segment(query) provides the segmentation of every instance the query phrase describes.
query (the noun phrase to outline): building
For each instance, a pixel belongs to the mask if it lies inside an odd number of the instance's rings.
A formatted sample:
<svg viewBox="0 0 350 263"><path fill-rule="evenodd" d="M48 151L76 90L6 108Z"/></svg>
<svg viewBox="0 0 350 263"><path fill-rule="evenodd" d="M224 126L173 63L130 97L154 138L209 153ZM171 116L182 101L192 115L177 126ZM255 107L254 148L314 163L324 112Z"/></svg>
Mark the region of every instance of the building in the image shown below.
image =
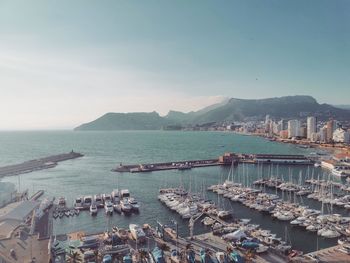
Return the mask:
<svg viewBox="0 0 350 263"><path fill-rule="evenodd" d="M333 138L333 133L337 127L336 126L336 121L333 120L329 120L326 125L327 129L327 135L326 140L327 142L331 142Z"/></svg>
<svg viewBox="0 0 350 263"><path fill-rule="evenodd" d="M305 127L300 127L298 136L304 138L308 137L307 136L307 128Z"/></svg>
<svg viewBox="0 0 350 263"><path fill-rule="evenodd" d="M280 133L280 138L284 139L288 139L288 130L281 130Z"/></svg>
<svg viewBox="0 0 350 263"><path fill-rule="evenodd" d="M341 128L337 128L333 133L333 137L332 138L334 142L342 143L346 143L349 144L350 142L350 135L349 131L347 131ZM328 132L328 129L327 130Z"/></svg>
<svg viewBox="0 0 350 263"><path fill-rule="evenodd" d="M300 121L298 120L292 120L288 121L288 138L298 137L299 136L300 128Z"/></svg>
<svg viewBox="0 0 350 263"><path fill-rule="evenodd" d="M320 140L320 138L319 133L315 132L311 134L310 142L311 141L312 142L316 142Z"/></svg>
<svg viewBox="0 0 350 263"><path fill-rule="evenodd" d="M327 127L325 126L321 128L319 134L319 141L322 142L326 142L327 138Z"/></svg>
<svg viewBox="0 0 350 263"><path fill-rule="evenodd" d="M316 133L317 129L317 122L315 117L308 117L307 120L307 139L311 140L312 134L315 133Z"/></svg>

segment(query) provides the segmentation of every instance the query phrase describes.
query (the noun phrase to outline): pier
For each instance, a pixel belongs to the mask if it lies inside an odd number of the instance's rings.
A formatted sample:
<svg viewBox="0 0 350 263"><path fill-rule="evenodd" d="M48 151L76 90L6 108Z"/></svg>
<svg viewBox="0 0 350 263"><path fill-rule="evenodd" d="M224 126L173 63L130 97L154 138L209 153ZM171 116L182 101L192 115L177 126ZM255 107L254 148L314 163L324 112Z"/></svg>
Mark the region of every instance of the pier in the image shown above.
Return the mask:
<svg viewBox="0 0 350 263"><path fill-rule="evenodd" d="M155 171L174 170L186 170L194 168L205 167L228 165L235 165L239 163L256 164L268 164L291 165L313 165L315 161L311 158L307 157L303 155L292 155L270 154L249 154L229 153L225 153L225 154L215 159L193 160L174 161L155 163L132 164L128 165L123 165L122 163L111 171L118 172L128 172L132 173L149 172Z"/></svg>
<svg viewBox="0 0 350 263"><path fill-rule="evenodd" d="M52 168L56 166L60 162L81 157L83 156L83 154L72 151L71 152L62 154L55 155L38 159L31 160L23 162L23 163L11 165L0 167L0 177L10 176L22 174L40 170Z"/></svg>

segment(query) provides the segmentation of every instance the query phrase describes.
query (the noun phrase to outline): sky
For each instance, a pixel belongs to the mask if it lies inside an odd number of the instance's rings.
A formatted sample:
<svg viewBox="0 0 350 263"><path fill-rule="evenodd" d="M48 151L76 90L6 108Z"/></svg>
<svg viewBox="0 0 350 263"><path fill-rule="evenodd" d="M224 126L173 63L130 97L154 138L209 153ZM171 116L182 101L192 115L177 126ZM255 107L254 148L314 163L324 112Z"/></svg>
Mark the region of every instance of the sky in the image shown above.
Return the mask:
<svg viewBox="0 0 350 263"><path fill-rule="evenodd" d="M32 1L0 0L0 130L23 129L69 129L93 120L107 112L121 112L156 111L164 116L169 110L192 111L217 102L226 97L254 99L290 95L311 95L320 102L334 104L350 104L350 1L344 0L297 0L293 1L275 0L208 1L204 0L91 1L87 0Z"/></svg>

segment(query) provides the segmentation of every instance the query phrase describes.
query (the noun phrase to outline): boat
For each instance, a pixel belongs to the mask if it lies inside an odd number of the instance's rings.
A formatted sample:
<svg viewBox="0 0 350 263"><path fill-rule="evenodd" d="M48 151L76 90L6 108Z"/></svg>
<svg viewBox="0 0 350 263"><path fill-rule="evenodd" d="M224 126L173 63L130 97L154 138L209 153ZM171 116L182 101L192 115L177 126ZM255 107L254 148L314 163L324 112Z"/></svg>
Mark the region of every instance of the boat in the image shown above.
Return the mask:
<svg viewBox="0 0 350 263"><path fill-rule="evenodd" d="M108 254L107 254L103 256L102 263L112 263L112 256Z"/></svg>
<svg viewBox="0 0 350 263"><path fill-rule="evenodd" d="M111 214L109 215L113 214L113 208L114 210L113 205L110 201L106 201L104 207L106 215L107 214Z"/></svg>
<svg viewBox="0 0 350 263"><path fill-rule="evenodd" d="M131 206L133 211L138 212L140 207L140 206L135 198L129 198L128 201Z"/></svg>
<svg viewBox="0 0 350 263"><path fill-rule="evenodd" d="M74 208L77 209L82 209L83 207L83 197L77 197L74 202Z"/></svg>
<svg viewBox="0 0 350 263"><path fill-rule="evenodd" d="M102 197L104 203L107 203L105 202L110 201L111 203L112 199L112 198L110 194L103 194Z"/></svg>
<svg viewBox="0 0 350 263"><path fill-rule="evenodd" d="M94 196L93 201L97 207L103 208L102 207L104 206L103 201L101 195L97 194L95 195Z"/></svg>
<svg viewBox="0 0 350 263"><path fill-rule="evenodd" d="M120 203L116 204L113 205L114 211L120 214L122 212Z"/></svg>
<svg viewBox="0 0 350 263"><path fill-rule="evenodd" d="M59 197L58 200L58 205L64 207L66 204L66 199L63 197Z"/></svg>
<svg viewBox="0 0 350 263"><path fill-rule="evenodd" d="M121 211L125 213L130 213L132 211L132 207L129 203L128 198L125 198L120 201Z"/></svg>
<svg viewBox="0 0 350 263"><path fill-rule="evenodd" d="M135 224L130 224L129 227L130 232L134 240L136 240L138 242L144 242L146 240L146 236L143 230L139 225Z"/></svg>
<svg viewBox="0 0 350 263"><path fill-rule="evenodd" d="M113 231L115 231L118 237L122 240L127 240L129 237L128 231L122 228L114 227L113 226Z"/></svg>
<svg viewBox="0 0 350 263"><path fill-rule="evenodd" d="M120 192L120 197L121 199L128 198L130 197L130 193L128 189L122 189Z"/></svg>
<svg viewBox="0 0 350 263"><path fill-rule="evenodd" d="M213 225L216 221L217 220L210 218L212 217L206 217L201 221L204 225L209 226Z"/></svg>
<svg viewBox="0 0 350 263"><path fill-rule="evenodd" d="M92 196L88 195L89 196L85 196L83 199L83 206L87 208L89 208L91 206L92 202Z"/></svg>
<svg viewBox="0 0 350 263"><path fill-rule="evenodd" d="M93 215L97 215L98 209L96 204L94 202L92 205L91 203L90 210L90 214Z"/></svg>
<svg viewBox="0 0 350 263"><path fill-rule="evenodd" d="M115 204L119 204L120 200L120 194L118 189L113 189L112 193L111 194L112 202Z"/></svg>

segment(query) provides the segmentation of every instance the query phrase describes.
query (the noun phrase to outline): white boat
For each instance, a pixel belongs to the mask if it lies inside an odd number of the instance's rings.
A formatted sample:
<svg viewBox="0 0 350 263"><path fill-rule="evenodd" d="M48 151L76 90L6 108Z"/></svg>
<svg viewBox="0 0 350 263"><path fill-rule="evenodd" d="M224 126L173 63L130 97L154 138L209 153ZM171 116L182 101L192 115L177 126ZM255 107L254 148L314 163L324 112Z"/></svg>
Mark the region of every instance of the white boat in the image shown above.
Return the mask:
<svg viewBox="0 0 350 263"><path fill-rule="evenodd" d="M107 214L112 214L113 212L113 205L110 201L106 201L108 202L105 202L104 207L106 215Z"/></svg>
<svg viewBox="0 0 350 263"><path fill-rule="evenodd" d="M83 197L77 197L74 202L74 208L77 209L82 209L83 207Z"/></svg>
<svg viewBox="0 0 350 263"><path fill-rule="evenodd" d="M61 206L65 206L66 204L66 199L63 197L59 197L58 200L58 205Z"/></svg>
<svg viewBox="0 0 350 263"><path fill-rule="evenodd" d="M322 233L321 231L321 236L327 238L335 238L340 236L341 234L338 232L334 230L328 229L323 229Z"/></svg>
<svg viewBox="0 0 350 263"><path fill-rule="evenodd" d="M97 205L95 204L91 204L90 209L90 214L93 215L97 215L98 211Z"/></svg>
<svg viewBox="0 0 350 263"><path fill-rule="evenodd" d="M112 202L115 204L119 204L120 200L120 193L118 189L114 189L111 194Z"/></svg>
<svg viewBox="0 0 350 263"><path fill-rule="evenodd" d="M125 198L129 198L130 197L130 193L128 189L122 189L120 192L120 197L121 199Z"/></svg>
<svg viewBox="0 0 350 263"><path fill-rule="evenodd" d="M137 211L139 211L140 206L135 198L129 198L128 201L132 208L132 210Z"/></svg>
<svg viewBox="0 0 350 263"><path fill-rule="evenodd" d="M123 198L125 199L120 200L121 210L125 213L130 213L132 209L132 207L129 203L128 199L127 198Z"/></svg>
<svg viewBox="0 0 350 263"><path fill-rule="evenodd" d="M146 240L146 236L143 230L139 225L135 224L130 224L129 227L130 232L134 240L136 240L138 242L144 242Z"/></svg>
<svg viewBox="0 0 350 263"><path fill-rule="evenodd" d="M83 199L83 206L87 208L89 208L92 203L92 196L88 195L89 196L85 196Z"/></svg>
<svg viewBox="0 0 350 263"><path fill-rule="evenodd" d="M110 194L103 194L102 197L104 203L108 202L108 201L112 202L112 198Z"/></svg>
<svg viewBox="0 0 350 263"><path fill-rule="evenodd" d="M201 221L204 225L209 226L213 225L213 224L217 221L209 217L206 217Z"/></svg>
<svg viewBox="0 0 350 263"><path fill-rule="evenodd" d="M94 195L94 199L93 199L95 204L96 204L97 207L102 207L104 206L102 198L99 194L95 194L97 195Z"/></svg>

